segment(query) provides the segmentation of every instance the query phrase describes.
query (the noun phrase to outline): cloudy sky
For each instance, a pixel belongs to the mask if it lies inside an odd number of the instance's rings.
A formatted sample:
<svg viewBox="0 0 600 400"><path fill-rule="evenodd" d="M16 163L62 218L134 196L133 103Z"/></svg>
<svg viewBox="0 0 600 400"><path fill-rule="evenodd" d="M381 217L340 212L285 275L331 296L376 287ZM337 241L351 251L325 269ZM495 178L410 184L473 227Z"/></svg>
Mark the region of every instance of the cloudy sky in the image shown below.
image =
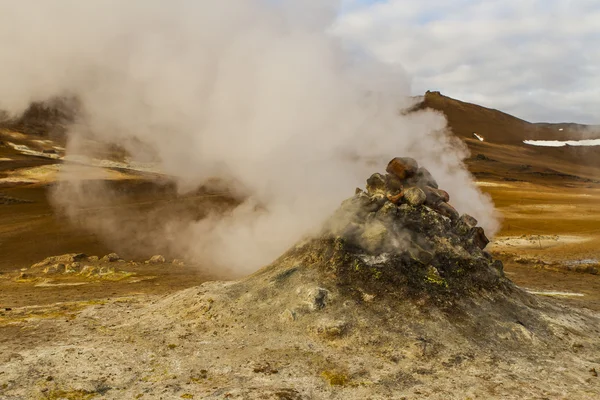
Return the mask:
<svg viewBox="0 0 600 400"><path fill-rule="evenodd" d="M349 0L333 31L358 49L372 53L384 61L401 65L412 78L413 94L421 94L428 90L438 90L451 97L499 109L533 122L573 122L600 124L600 0Z"/></svg>

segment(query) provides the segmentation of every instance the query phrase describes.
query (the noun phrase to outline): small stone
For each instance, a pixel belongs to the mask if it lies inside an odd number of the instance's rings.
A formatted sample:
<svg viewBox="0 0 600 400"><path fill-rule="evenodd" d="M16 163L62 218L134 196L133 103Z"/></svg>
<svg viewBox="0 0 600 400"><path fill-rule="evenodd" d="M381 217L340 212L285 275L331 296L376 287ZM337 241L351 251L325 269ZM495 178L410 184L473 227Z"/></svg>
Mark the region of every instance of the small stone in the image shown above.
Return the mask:
<svg viewBox="0 0 600 400"><path fill-rule="evenodd" d="M385 179L380 173L374 173L371 177L367 179L367 192L371 195L380 194L384 194L386 190L386 184Z"/></svg>
<svg viewBox="0 0 600 400"><path fill-rule="evenodd" d="M77 262L72 262L74 263L67 264L65 268L65 273L74 273L78 271L81 267L81 263Z"/></svg>
<svg viewBox="0 0 600 400"><path fill-rule="evenodd" d="M433 258L433 254L425 250L414 242L411 242L410 246L408 249L408 253L411 259L425 265L429 264Z"/></svg>
<svg viewBox="0 0 600 400"><path fill-rule="evenodd" d="M97 272L97 268L93 266L87 265L81 269L81 270L79 274L82 275L86 276L90 276L96 273Z"/></svg>
<svg viewBox="0 0 600 400"><path fill-rule="evenodd" d="M471 234L471 239L476 246L483 250L487 245L489 243L489 239L487 238L483 229L484 228L478 227L476 227L472 229Z"/></svg>
<svg viewBox="0 0 600 400"><path fill-rule="evenodd" d="M494 260L492 264L492 266L495 270L499 272L501 276L504 276L503 265L502 261L500 260Z"/></svg>
<svg viewBox="0 0 600 400"><path fill-rule="evenodd" d="M437 213L446 217L453 221L457 220L459 217L459 213L451 205L445 202L441 202L431 208L437 212Z"/></svg>
<svg viewBox="0 0 600 400"><path fill-rule="evenodd" d="M21 272L18 278L16 279L22 280L26 280L32 278L32 275L24 272Z"/></svg>
<svg viewBox="0 0 600 400"><path fill-rule="evenodd" d="M434 188L426 185L423 189L427 198L425 203L429 206L434 206L442 202L447 202L450 200L450 196L446 191Z"/></svg>
<svg viewBox="0 0 600 400"><path fill-rule="evenodd" d="M348 323L344 321L321 321L316 328L316 333L328 339L335 339L343 336L346 332L348 328Z"/></svg>
<svg viewBox="0 0 600 400"><path fill-rule="evenodd" d="M115 273L115 269L110 267L101 267L98 272L99 275L110 275Z"/></svg>
<svg viewBox="0 0 600 400"><path fill-rule="evenodd" d="M413 206L419 206L423 204L426 200L426 196L425 192L421 189L417 187L412 187L407 189L406 189L404 193L404 197L407 203Z"/></svg>
<svg viewBox="0 0 600 400"><path fill-rule="evenodd" d="M166 260L164 256L160 255L153 255L148 261L153 264L164 263L165 263Z"/></svg>
<svg viewBox="0 0 600 400"><path fill-rule="evenodd" d="M400 201L404 196L404 192L402 191L387 191L386 196L387 200L394 205L399 203Z"/></svg>
<svg viewBox="0 0 600 400"><path fill-rule="evenodd" d="M388 221L393 219L397 214L397 212L398 208L391 202L386 202L382 208L377 211L376 216L377 219L381 221Z"/></svg>
<svg viewBox="0 0 600 400"><path fill-rule="evenodd" d="M401 180L396 176L392 174L386 174L385 178L386 184L387 189L392 192L397 191L402 191L404 185L402 180Z"/></svg>
<svg viewBox="0 0 600 400"><path fill-rule="evenodd" d="M280 316L281 321L284 322L292 322L296 320L296 313L289 309L286 309Z"/></svg>
<svg viewBox="0 0 600 400"><path fill-rule="evenodd" d="M329 291L323 288L317 287L309 290L307 296L309 300L309 305L312 310L319 310L323 309L326 305L328 301L329 295Z"/></svg>
<svg viewBox="0 0 600 400"><path fill-rule="evenodd" d="M417 183L418 186L428 186L433 188L438 189L438 184L429 171L425 168L421 167L422 168L419 168L415 176Z"/></svg>
<svg viewBox="0 0 600 400"><path fill-rule="evenodd" d="M50 266L49 266L44 269L43 272L46 274L52 275L53 274L57 274L65 272L65 265L63 264L55 264Z"/></svg>
<svg viewBox="0 0 600 400"><path fill-rule="evenodd" d="M185 266L185 262L183 260L179 259L174 259L172 262L173 265L178 266L180 267Z"/></svg>
<svg viewBox="0 0 600 400"><path fill-rule="evenodd" d="M463 236L468 234L471 230L473 228L477 226L477 220L473 217L467 214L463 214L457 221L456 224L455 229L458 234Z"/></svg>
<svg viewBox="0 0 600 400"><path fill-rule="evenodd" d="M115 262L119 260L120 258L118 254L114 253L110 253L110 254L104 256L100 261L105 262Z"/></svg>

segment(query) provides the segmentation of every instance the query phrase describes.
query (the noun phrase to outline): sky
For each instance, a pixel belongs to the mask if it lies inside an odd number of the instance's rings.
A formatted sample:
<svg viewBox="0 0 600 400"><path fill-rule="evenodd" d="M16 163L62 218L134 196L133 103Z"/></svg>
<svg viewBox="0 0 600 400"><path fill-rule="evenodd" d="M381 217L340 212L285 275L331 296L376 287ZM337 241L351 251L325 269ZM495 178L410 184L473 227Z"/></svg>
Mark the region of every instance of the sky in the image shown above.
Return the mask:
<svg viewBox="0 0 600 400"><path fill-rule="evenodd" d="M600 125L600 0L347 0L332 32L358 51L370 53L384 62L395 64L406 71L411 78L413 95L420 95L429 90L437 90L450 97L498 109L532 122L574 122Z"/></svg>

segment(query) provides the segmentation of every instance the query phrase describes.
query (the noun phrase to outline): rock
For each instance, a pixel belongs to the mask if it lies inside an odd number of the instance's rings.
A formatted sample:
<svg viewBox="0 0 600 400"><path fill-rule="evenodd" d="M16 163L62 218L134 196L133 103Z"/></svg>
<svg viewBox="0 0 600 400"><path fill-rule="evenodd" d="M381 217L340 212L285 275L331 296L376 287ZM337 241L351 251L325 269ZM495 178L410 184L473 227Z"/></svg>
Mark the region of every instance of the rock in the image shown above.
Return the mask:
<svg viewBox="0 0 600 400"><path fill-rule="evenodd" d="M420 246L413 242L411 242L408 249L408 253L411 259L424 265L426 265L430 263L434 257L433 254L425 250Z"/></svg>
<svg viewBox="0 0 600 400"><path fill-rule="evenodd" d="M110 267L101 267L98 272L99 275L108 275L113 274L115 273L115 269Z"/></svg>
<svg viewBox="0 0 600 400"><path fill-rule="evenodd" d="M375 212L379 210L383 205L387 199L382 195L384 194L379 194L374 196L370 196L363 192L355 196L356 202L355 200L355 205L359 207L361 211L368 213Z"/></svg>
<svg viewBox="0 0 600 400"><path fill-rule="evenodd" d="M502 261L500 260L494 260L492 263L492 267L502 275L500 276L504 276L503 265Z"/></svg>
<svg viewBox="0 0 600 400"><path fill-rule="evenodd" d="M483 229L484 228L478 227L476 227L471 230L471 239L476 246L483 250L487 245L489 243L489 239L487 238Z"/></svg>
<svg viewBox="0 0 600 400"><path fill-rule="evenodd" d="M366 186L368 194L372 195L379 194L384 194L386 191L386 182L384 177L378 173L374 173L371 177L367 179L367 186Z"/></svg>
<svg viewBox="0 0 600 400"><path fill-rule="evenodd" d="M366 226L360 238L360 244L366 249L371 252L377 252L383 248L387 237L388 231L385 225L379 221L375 221Z"/></svg>
<svg viewBox="0 0 600 400"><path fill-rule="evenodd" d="M99 257L97 256L90 256L89 258L88 256L88 261L92 262L96 262L99 261Z"/></svg>
<svg viewBox="0 0 600 400"><path fill-rule="evenodd" d="M446 191L434 188L429 186L422 187L426 195L426 204L430 206L435 206L442 202L448 202L450 198L448 193Z"/></svg>
<svg viewBox="0 0 600 400"><path fill-rule="evenodd" d="M417 187L412 187L407 189L406 189L404 193L404 197L407 203L413 206L419 206L423 204L426 200L426 196L425 192L421 189Z"/></svg>
<svg viewBox="0 0 600 400"><path fill-rule="evenodd" d="M386 202L382 208L376 213L376 218L382 221L388 221L393 219L397 214L398 208L391 202Z"/></svg>
<svg viewBox="0 0 600 400"><path fill-rule="evenodd" d="M67 264L65 268L65 273L73 273L78 272L81 267L81 263L77 262L75 262L73 263Z"/></svg>
<svg viewBox="0 0 600 400"><path fill-rule="evenodd" d="M348 329L348 323L344 321L326 320L322 320L318 325L315 330L318 335L328 339L335 339L341 337L345 334Z"/></svg>
<svg viewBox="0 0 600 400"><path fill-rule="evenodd" d="M418 186L428 186L437 189L439 188L438 184L429 171L425 168L421 167L422 168L419 168L415 176L417 183Z"/></svg>
<svg viewBox="0 0 600 400"><path fill-rule="evenodd" d="M468 235L472 228L477 227L477 220L473 217L467 214L463 214L457 221L455 227L456 232L460 235Z"/></svg>
<svg viewBox="0 0 600 400"><path fill-rule="evenodd" d="M96 273L97 273L98 269L96 267L88 265L85 265L81 270L79 274L85 276L90 276Z"/></svg>
<svg viewBox="0 0 600 400"><path fill-rule="evenodd" d="M459 217L459 213L449 204L445 202L442 202L432 207L430 207L438 213L448 218L453 221L457 220Z"/></svg>
<svg viewBox="0 0 600 400"><path fill-rule="evenodd" d="M166 260L164 256L160 255L153 255L148 261L153 264L164 263L166 262Z"/></svg>
<svg viewBox="0 0 600 400"><path fill-rule="evenodd" d="M308 291L307 295L309 302L309 307L314 311L323 309L326 305L328 301L329 295L329 291L325 289L320 287L316 287Z"/></svg>
<svg viewBox="0 0 600 400"><path fill-rule="evenodd" d="M283 322L293 322L295 321L297 317L295 312L289 309L286 309L280 316L280 320Z"/></svg>
<svg viewBox="0 0 600 400"><path fill-rule="evenodd" d="M52 275L53 274L59 274L65 272L65 265L63 264L55 264L50 266L49 266L44 269L43 272L46 274Z"/></svg>
<svg viewBox="0 0 600 400"><path fill-rule="evenodd" d="M30 274L23 272L21 272L18 277L17 279L20 280L27 280L32 278L33 276Z"/></svg>
<svg viewBox="0 0 600 400"><path fill-rule="evenodd" d="M42 261L38 263L31 266L31 268L38 268L48 266L48 265L60 263L65 264L74 262L86 259L88 257L82 253L69 253L71 254L66 254L58 256L49 257Z"/></svg>
<svg viewBox="0 0 600 400"><path fill-rule="evenodd" d="M105 262L115 262L119 260L120 258L118 254L114 253L110 253L110 254L104 256L100 261Z"/></svg>
<svg viewBox="0 0 600 400"><path fill-rule="evenodd" d="M386 188L390 191L392 192L397 191L402 191L404 185L402 180L400 180L397 176L388 173L385 177Z"/></svg>
<svg viewBox="0 0 600 400"><path fill-rule="evenodd" d="M411 177L415 175L418 169L418 163L414 159L406 157L398 157L391 160L388 164L386 171L390 174L395 175L398 179L403 180Z"/></svg>
<svg viewBox="0 0 600 400"><path fill-rule="evenodd" d="M386 194L386 198L390 203L394 204L394 205L399 203L400 201L404 196L404 192L402 191L395 191L391 192L387 192Z"/></svg>
<svg viewBox="0 0 600 400"><path fill-rule="evenodd" d="M178 266L180 267L185 266L185 262L183 260L179 259L174 259L172 262L173 265Z"/></svg>

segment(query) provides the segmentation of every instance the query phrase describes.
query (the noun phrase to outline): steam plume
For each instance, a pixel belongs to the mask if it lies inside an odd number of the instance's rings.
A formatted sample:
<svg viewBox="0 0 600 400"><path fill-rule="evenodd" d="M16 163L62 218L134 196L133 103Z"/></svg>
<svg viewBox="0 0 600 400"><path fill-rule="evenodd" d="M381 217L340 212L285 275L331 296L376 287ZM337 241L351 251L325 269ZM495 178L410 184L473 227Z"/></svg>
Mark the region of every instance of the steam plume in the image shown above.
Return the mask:
<svg viewBox="0 0 600 400"><path fill-rule="evenodd" d="M74 96L81 102L81 120L70 128L68 152L86 153L81 133L124 146L136 159L157 158L164 173L175 176L182 190L203 184L208 178L225 177L239 181L247 200L226 217L211 217L198 221L176 221L165 231L156 234L157 239L191 256L246 273L268 262L304 235L310 234L375 169L382 170L392 156L409 155L428 167L443 188L448 188L457 210L472 213L491 234L498 228L491 201L477 190L461 161L467 149L446 133L443 115L429 111L400 116L400 110L411 106L409 82L399 66L381 65L327 32L336 19L338 2L330 0L229 0L225 1L147 0L44 0L0 3L0 108L18 114L31 102L58 96ZM67 209L91 202L109 202L113 196L88 195L79 182L71 181L68 190L56 198ZM116 218L91 227L115 235L122 230Z"/></svg>

